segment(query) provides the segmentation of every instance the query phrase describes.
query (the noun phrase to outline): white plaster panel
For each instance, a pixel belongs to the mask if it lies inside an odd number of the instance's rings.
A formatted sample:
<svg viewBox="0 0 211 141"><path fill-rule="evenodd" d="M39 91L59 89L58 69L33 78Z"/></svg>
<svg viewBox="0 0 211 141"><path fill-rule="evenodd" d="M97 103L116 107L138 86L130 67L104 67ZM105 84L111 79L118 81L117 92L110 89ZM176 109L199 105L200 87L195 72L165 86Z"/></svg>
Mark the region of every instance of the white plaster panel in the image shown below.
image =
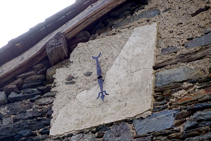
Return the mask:
<svg viewBox="0 0 211 141"><path fill-rule="evenodd" d="M64 68L57 70L55 77L56 81L56 86L54 90L58 91L53 107L53 117L51 124L50 135L57 135L76 131L96 126L129 118L132 118L145 112L151 110L152 102L153 85L154 81L152 65L154 65L154 52L156 44L157 34L157 26L155 22L154 24L136 28L134 30L108 37L99 39L82 44L77 47L71 55L70 59L74 63L68 68ZM104 80L104 90L106 90L109 95L105 97L104 102L100 98L96 99L100 90L96 77L96 62L90 56L97 56L101 52L103 53L99 59L103 74ZM72 75L77 78L73 81L77 82L72 85L65 85L65 79L68 75ZM86 71L90 71L93 72L92 76L87 77L82 74Z"/></svg>

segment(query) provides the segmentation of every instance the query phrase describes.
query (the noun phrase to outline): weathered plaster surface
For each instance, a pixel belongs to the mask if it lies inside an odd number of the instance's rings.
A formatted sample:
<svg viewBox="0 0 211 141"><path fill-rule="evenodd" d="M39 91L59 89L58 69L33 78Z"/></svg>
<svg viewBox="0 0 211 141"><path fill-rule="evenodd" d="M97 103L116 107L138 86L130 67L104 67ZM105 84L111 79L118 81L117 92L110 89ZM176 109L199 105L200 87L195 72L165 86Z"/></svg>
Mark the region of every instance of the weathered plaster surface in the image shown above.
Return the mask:
<svg viewBox="0 0 211 141"><path fill-rule="evenodd" d="M71 64L69 68L64 68L57 70L55 77L56 83L54 90L58 91L53 107L53 117L51 124L50 134L53 135L63 134L67 132L72 132L86 128L134 117L150 110L152 104L153 82L153 71L152 67L154 64L154 53L157 37L157 25L155 24L136 28L132 31L129 31L115 35L91 41L87 43L81 44L74 50L70 57ZM106 90L109 95L105 97L104 103L101 99L95 99L100 91L97 81L96 68L96 62L90 56L97 56L101 52L103 53L99 59L103 74L104 80L104 90ZM75 84L71 85L65 85L66 79L70 75L75 76ZM84 73L89 72L93 72L91 76L84 76Z"/></svg>

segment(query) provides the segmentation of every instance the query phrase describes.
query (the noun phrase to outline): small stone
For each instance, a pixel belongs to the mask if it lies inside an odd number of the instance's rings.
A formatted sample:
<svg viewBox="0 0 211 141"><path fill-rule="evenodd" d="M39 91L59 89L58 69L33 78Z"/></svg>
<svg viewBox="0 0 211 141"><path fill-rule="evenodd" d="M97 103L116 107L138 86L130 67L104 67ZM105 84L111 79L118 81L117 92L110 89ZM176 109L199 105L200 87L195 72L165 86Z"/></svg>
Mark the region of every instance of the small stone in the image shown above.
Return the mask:
<svg viewBox="0 0 211 141"><path fill-rule="evenodd" d="M166 47L168 48L163 48L161 51L161 52L163 55L171 53L174 53L178 51L179 49L176 47Z"/></svg>
<svg viewBox="0 0 211 141"><path fill-rule="evenodd" d="M64 83L68 85L75 84L75 81L71 81L70 82L66 82Z"/></svg>
<svg viewBox="0 0 211 141"><path fill-rule="evenodd" d="M177 120L176 120L174 124L176 127L181 125L182 123L186 122L186 119L184 117L183 119Z"/></svg>
<svg viewBox="0 0 211 141"><path fill-rule="evenodd" d="M104 136L105 132L104 131L100 131L96 133L96 138L102 138Z"/></svg>
<svg viewBox="0 0 211 141"><path fill-rule="evenodd" d="M181 119L189 116L193 113L191 111L184 110L180 111L180 112L176 114L175 118L176 120L179 119Z"/></svg>
<svg viewBox="0 0 211 141"><path fill-rule="evenodd" d="M182 132L178 133L174 133L169 135L168 138L173 139L181 139L183 137Z"/></svg>
<svg viewBox="0 0 211 141"><path fill-rule="evenodd" d="M10 85L16 85L19 90L21 90L23 83L23 79L20 78L16 80L9 84Z"/></svg>
<svg viewBox="0 0 211 141"><path fill-rule="evenodd" d="M27 137L33 135L35 134L30 130L24 130L17 133L21 134L23 137Z"/></svg>
<svg viewBox="0 0 211 141"><path fill-rule="evenodd" d="M44 75L33 75L29 77L24 80L24 84L27 83L37 81L44 81L46 79Z"/></svg>
<svg viewBox="0 0 211 141"><path fill-rule="evenodd" d="M55 97L55 96L57 92L55 91L51 91L53 92L49 92L43 95L45 96L42 97Z"/></svg>
<svg viewBox="0 0 211 141"><path fill-rule="evenodd" d="M24 120L32 118L34 118L39 117L43 114L39 112L36 110L32 110L34 111L29 111L25 113L21 113L14 116L14 122L16 122L20 120Z"/></svg>
<svg viewBox="0 0 211 141"><path fill-rule="evenodd" d="M13 91L19 93L20 93L20 92L17 87L16 85L8 85L6 86L5 86L3 90L6 94L7 96Z"/></svg>
<svg viewBox="0 0 211 141"><path fill-rule="evenodd" d="M0 92L0 105L3 105L7 103L7 97L5 92L3 91L4 92Z"/></svg>
<svg viewBox="0 0 211 141"><path fill-rule="evenodd" d="M31 103L32 102L34 102L38 99L42 97L39 95L34 96L36 97L30 98Z"/></svg>
<svg viewBox="0 0 211 141"><path fill-rule="evenodd" d="M96 129L96 132L102 131L106 131L110 130L110 128L106 126L100 125L102 126L98 126Z"/></svg>
<svg viewBox="0 0 211 141"><path fill-rule="evenodd" d="M48 86L43 86L37 87L37 90L41 91L43 94L50 92L50 91L52 87L53 86L46 85Z"/></svg>
<svg viewBox="0 0 211 141"><path fill-rule="evenodd" d="M75 77L71 75L69 75L66 79L66 81L73 81L71 80L75 79Z"/></svg>
<svg viewBox="0 0 211 141"><path fill-rule="evenodd" d="M155 76L155 86L158 87L164 86L170 84L170 83L181 82L185 80L186 80L199 77L201 74L201 73L200 69L193 69L189 67L183 66L180 67L167 70L164 70L156 73Z"/></svg>
<svg viewBox="0 0 211 141"><path fill-rule="evenodd" d="M51 107L50 107L47 112L47 117L51 117L51 116L53 113L53 111Z"/></svg>
<svg viewBox="0 0 211 141"><path fill-rule="evenodd" d="M198 38L196 38L190 41L186 44L185 45L185 46L187 49L196 47L201 46L203 46L211 44L211 33L207 34Z"/></svg>
<svg viewBox="0 0 211 141"><path fill-rule="evenodd" d="M11 117L7 117L9 118L3 118L3 122L2 120L3 125L7 125L13 123L13 118Z"/></svg>
<svg viewBox="0 0 211 141"><path fill-rule="evenodd" d="M42 98L37 100L35 103L40 106L45 105L47 105L53 103L54 99L55 98L50 97L46 97L48 98Z"/></svg>
<svg viewBox="0 0 211 141"><path fill-rule="evenodd" d="M163 105L158 107L153 107L153 112L158 112L168 108L168 106L167 105Z"/></svg>
<svg viewBox="0 0 211 141"><path fill-rule="evenodd" d="M35 65L33 68L33 70L37 72L44 68L45 66L44 65L40 63L40 64Z"/></svg>
<svg viewBox="0 0 211 141"><path fill-rule="evenodd" d="M54 79L53 77L54 73L55 75L56 69L61 68L66 66L66 67L71 64L70 63L69 59L65 59L67 60L64 60L51 67L48 69L47 68L46 77L47 80L51 80Z"/></svg>
<svg viewBox="0 0 211 141"><path fill-rule="evenodd" d="M37 92L39 92L37 89L33 88L29 88L21 90L21 93L25 94L29 94Z"/></svg>
<svg viewBox="0 0 211 141"><path fill-rule="evenodd" d="M178 111L174 110L168 110L157 113L154 113L150 116L145 119L135 119L133 123L134 123L135 129L138 135L142 135L148 133L148 132L159 131L167 129L173 127L174 123L174 119L175 115Z"/></svg>
<svg viewBox="0 0 211 141"><path fill-rule="evenodd" d="M49 134L49 129L47 128L45 128L40 131L38 132L42 135L45 134Z"/></svg>
<svg viewBox="0 0 211 141"><path fill-rule="evenodd" d="M116 140L123 141L128 141L132 139L132 134L129 127L128 126L125 122L120 123L119 125L115 125L108 131L107 131L103 137L103 140L108 141L112 141Z"/></svg>
<svg viewBox="0 0 211 141"><path fill-rule="evenodd" d="M29 71L31 72L27 72L19 75L15 78L22 78L24 80L26 78L36 74L36 72L34 71Z"/></svg>
<svg viewBox="0 0 211 141"><path fill-rule="evenodd" d="M38 75L45 75L47 70L47 68L45 66L44 68L38 71L37 74Z"/></svg>
<svg viewBox="0 0 211 141"><path fill-rule="evenodd" d="M76 35L75 38L79 38L86 37L88 40L91 36L90 33L87 31L82 31Z"/></svg>
<svg viewBox="0 0 211 141"><path fill-rule="evenodd" d="M91 76L92 74L92 72L87 72L83 74L86 76Z"/></svg>
<svg viewBox="0 0 211 141"><path fill-rule="evenodd" d="M26 83L23 85L23 89L30 88L35 88L39 86L42 86L43 84L43 82L41 81L37 81L33 82Z"/></svg>

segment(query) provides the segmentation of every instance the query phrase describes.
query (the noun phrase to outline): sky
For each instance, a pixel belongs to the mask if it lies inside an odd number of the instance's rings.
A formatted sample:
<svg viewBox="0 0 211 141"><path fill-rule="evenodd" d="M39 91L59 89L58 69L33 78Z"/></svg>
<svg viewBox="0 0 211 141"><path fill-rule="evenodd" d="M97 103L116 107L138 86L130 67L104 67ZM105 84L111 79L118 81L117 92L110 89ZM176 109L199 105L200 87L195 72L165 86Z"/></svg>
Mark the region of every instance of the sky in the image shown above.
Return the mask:
<svg viewBox="0 0 211 141"><path fill-rule="evenodd" d="M26 32L32 27L33 27L39 23L43 22L45 19L49 17L63 9L72 4L76 1L74 0L1 0L0 3L0 48L7 44L11 39L13 39Z"/></svg>

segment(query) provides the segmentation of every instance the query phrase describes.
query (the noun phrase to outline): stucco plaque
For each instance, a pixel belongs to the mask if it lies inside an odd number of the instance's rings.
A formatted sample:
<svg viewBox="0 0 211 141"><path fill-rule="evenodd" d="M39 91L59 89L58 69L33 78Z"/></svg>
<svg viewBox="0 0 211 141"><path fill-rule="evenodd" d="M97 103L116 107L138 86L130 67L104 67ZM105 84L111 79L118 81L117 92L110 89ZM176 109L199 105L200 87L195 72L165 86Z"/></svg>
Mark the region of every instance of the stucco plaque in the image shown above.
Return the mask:
<svg viewBox="0 0 211 141"><path fill-rule="evenodd" d="M157 33L157 26L155 22L154 24L136 28L134 30L130 30L113 35L87 42L88 43L79 44L77 48L71 53L70 59L71 65L67 68L62 68L57 70L55 76L56 87L54 89L57 93L53 108L53 117L51 124L50 135L57 135L76 131L96 126L121 120L135 117L151 110L154 79L152 66L154 65L154 53L156 45ZM96 67L96 63L92 56L97 56L100 52L102 53L99 62L101 67L104 80L104 88L108 94L103 101L100 99L96 99L100 90L97 80ZM67 83L67 77L71 75L73 83ZM83 75L87 72L92 72L90 76Z"/></svg>

